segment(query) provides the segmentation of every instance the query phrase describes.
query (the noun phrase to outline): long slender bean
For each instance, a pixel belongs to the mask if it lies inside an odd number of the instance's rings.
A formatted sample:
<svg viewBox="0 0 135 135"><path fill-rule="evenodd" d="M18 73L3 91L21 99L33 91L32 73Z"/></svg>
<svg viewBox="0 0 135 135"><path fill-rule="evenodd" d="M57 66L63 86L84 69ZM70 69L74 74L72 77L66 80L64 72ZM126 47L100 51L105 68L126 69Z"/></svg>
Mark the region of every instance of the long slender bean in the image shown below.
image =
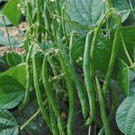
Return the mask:
<svg viewBox="0 0 135 135"><path fill-rule="evenodd" d="M97 75L95 79L96 80L97 90L99 100L100 108L101 116L105 131L105 134L107 135L111 135L111 133L108 120L107 117L105 103L103 98L103 94L101 90L100 84Z"/></svg>
<svg viewBox="0 0 135 135"><path fill-rule="evenodd" d="M90 36L92 33L92 31L91 31L87 34L86 39L84 54L84 59L83 66L85 81L87 93L89 102L90 110L90 117L86 123L87 124L91 125L91 124L93 121L95 117L96 106L95 103L95 95L93 86L90 74L90 43L89 45Z"/></svg>
<svg viewBox="0 0 135 135"><path fill-rule="evenodd" d="M133 61L132 60L126 47L126 45L124 41L124 39L122 33L121 34L121 40L123 48L129 62L131 67L133 66ZM131 69L135 72L134 66L133 68Z"/></svg>
<svg viewBox="0 0 135 135"><path fill-rule="evenodd" d="M68 116L67 129L67 133L68 135L72 135L72 133L74 122L75 118L74 120L75 114L75 100L74 93L75 95L74 90L74 89L71 77L69 72L64 61L61 56L60 54L59 57L61 65L65 78L67 86L68 93L69 105L69 112Z"/></svg>
<svg viewBox="0 0 135 135"><path fill-rule="evenodd" d="M56 119L54 112L51 106L50 107L49 111L50 109L50 120L52 129L53 135L59 135L59 133L57 127L57 123L55 119Z"/></svg>
<svg viewBox="0 0 135 135"><path fill-rule="evenodd" d="M74 33L71 33L70 41L69 46L69 54L70 62L73 66L73 63L71 55L71 50L73 42L74 37Z"/></svg>
<svg viewBox="0 0 135 135"><path fill-rule="evenodd" d="M30 64L29 64L31 53L32 53L33 45L31 45L29 49L29 51L26 58L26 90L24 98L22 103L19 108L20 111L23 109L28 102L29 99L30 89L31 84L30 79Z"/></svg>
<svg viewBox="0 0 135 135"><path fill-rule="evenodd" d="M73 79L74 82L76 87L79 99L81 104L83 117L86 118L87 118L88 114L88 110L87 106L88 106L86 101L86 97L84 95L84 91L83 93L81 83L79 79L79 78L74 69L74 68L70 62L70 61L67 54L62 42L61 37L61 36L60 32L59 27L56 32L57 42L58 48L60 49L61 53L62 56L64 61L65 61L65 63L68 69L72 79Z"/></svg>
<svg viewBox="0 0 135 135"><path fill-rule="evenodd" d="M106 97L107 93L107 89L110 82L112 72L114 65L118 52L119 44L120 44L121 30L121 18L119 15L117 18L117 23L116 21L117 25L117 28L115 34L114 41L113 42L111 55L107 71L104 83L103 88L104 97Z"/></svg>
<svg viewBox="0 0 135 135"><path fill-rule="evenodd" d="M66 40L66 43L68 46L69 42L66 29L65 24L66 26L65 20L62 20L62 28L64 36ZM63 5L62 10L62 16L64 19L65 11L65 5Z"/></svg>
<svg viewBox="0 0 135 135"><path fill-rule="evenodd" d="M114 88L112 88L114 87L110 85L112 98L112 103L110 112L108 116L108 120L109 124L110 122L114 116L115 112L117 108L118 103L118 99L117 94ZM98 135L103 135L104 133L104 127L101 127L103 128L99 131Z"/></svg>
<svg viewBox="0 0 135 135"><path fill-rule="evenodd" d="M55 100L54 99L53 93L50 81L49 80L48 72L47 63L47 58L46 54L43 61L42 74L42 78L43 84L45 88L45 91L47 95L51 106L57 117L58 128L59 130L60 135L65 135L64 127L63 124L59 109L58 110L58 105L57 105Z"/></svg>
<svg viewBox="0 0 135 135"><path fill-rule="evenodd" d="M33 76L35 89L38 103L41 110L41 112L43 116L43 117L47 124L51 131L51 129L50 120L49 120L47 112L45 108L44 107L42 97L40 90L39 81L37 67L37 63L36 54L34 54L33 59Z"/></svg>
<svg viewBox="0 0 135 135"><path fill-rule="evenodd" d="M51 34L51 27L49 15L49 11L48 11L47 7L45 7L45 11L44 20L46 30L50 32ZM49 40L49 36L50 36L46 31L45 40Z"/></svg>
<svg viewBox="0 0 135 135"><path fill-rule="evenodd" d="M96 51L96 46L97 44L100 31L101 28L103 24L107 17L108 18L109 18L111 14L111 13L113 10L114 9L109 9L106 13L106 15L105 13L101 20L99 24L95 30L93 40L92 41L90 54L91 60L91 78L94 79L94 73L95 71L94 66L93 62L94 64L94 58Z"/></svg>

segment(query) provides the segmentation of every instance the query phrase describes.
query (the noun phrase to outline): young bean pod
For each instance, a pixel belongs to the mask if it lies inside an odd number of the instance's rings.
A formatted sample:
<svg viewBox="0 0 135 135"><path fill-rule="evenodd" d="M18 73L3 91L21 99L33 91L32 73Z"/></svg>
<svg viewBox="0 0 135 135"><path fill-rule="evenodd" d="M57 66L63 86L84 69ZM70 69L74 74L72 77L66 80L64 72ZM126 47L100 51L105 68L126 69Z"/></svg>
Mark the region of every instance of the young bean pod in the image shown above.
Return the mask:
<svg viewBox="0 0 135 135"><path fill-rule="evenodd" d="M88 114L88 110L87 106L88 106L86 101L86 97L84 96L84 92L83 92L80 80L74 69L73 65L71 64L65 49L62 42L61 38L60 29L58 28L56 32L57 43L59 50L60 48L61 54L62 55L64 62L65 60L65 63L71 76L71 80L72 78L74 82L76 87L79 99L81 104L83 117L86 118L87 118Z"/></svg>
<svg viewBox="0 0 135 135"><path fill-rule="evenodd" d="M91 31L87 34L86 38L85 47L84 54L84 58L83 65L84 75L86 87L87 92L88 96L89 103L90 107L90 117L86 122L87 125L90 125L93 121L95 117L96 106L95 103L95 95L93 86L90 74L90 46L89 39L90 41L90 36L92 33L92 31Z"/></svg>
<svg viewBox="0 0 135 135"><path fill-rule="evenodd" d="M59 132L58 132L56 118L54 112L51 106L50 105L50 110L49 108L50 114L50 120L52 129L53 135L59 135Z"/></svg>
<svg viewBox="0 0 135 135"><path fill-rule="evenodd" d="M54 97L51 84L49 80L48 70L47 65L47 56L45 55L44 57L42 71L42 79L45 90L46 93L50 104L52 108L56 115L58 127L60 135L65 135L64 127L62 119L60 113L57 103L54 98Z"/></svg>
<svg viewBox="0 0 135 135"><path fill-rule="evenodd" d="M117 107L118 103L118 99L116 91L113 87L114 86L110 85L112 98L112 103L109 115L108 116L108 122L110 123L115 114ZM103 128L99 131L98 135L103 135L104 133L104 127L101 127Z"/></svg>
<svg viewBox="0 0 135 135"><path fill-rule="evenodd" d="M33 59L33 73L34 85L36 93L38 103L41 110L41 112L43 116L43 117L51 131L51 126L50 121L48 117L48 115L43 103L42 96L40 90L39 82L38 73L37 66L38 68L37 63L36 54L34 54Z"/></svg>
<svg viewBox="0 0 135 135"><path fill-rule="evenodd" d="M31 85L30 78L30 64L29 64L31 53L32 53L33 45L31 45L29 49L29 51L26 58L26 91L24 97L24 99L22 103L19 108L20 111L23 109L28 102L29 100L30 89Z"/></svg>
<svg viewBox="0 0 135 135"><path fill-rule="evenodd" d="M110 82L112 72L114 65L116 59L118 54L118 50L120 42L121 34L121 18L122 17L118 16L117 20L116 24L117 22L117 26L114 39L112 47L112 50L110 59L106 75L104 83L103 88L104 97L106 97L107 93L107 89Z"/></svg>
<svg viewBox="0 0 135 135"><path fill-rule="evenodd" d="M72 80L70 76L70 74L62 57L60 56L62 55L59 55L60 65L61 63L62 70L64 74L67 86L68 93L69 105L69 112L68 116L67 129L67 133L68 135L72 135L72 133L74 122L75 118L74 120L75 114L75 100L74 96L75 92L74 94L74 89Z"/></svg>
<svg viewBox="0 0 135 135"><path fill-rule="evenodd" d="M105 131L105 135L111 135L111 133L109 123L107 117L105 104L102 91L101 92L101 88L97 75L95 79L96 80L97 90L99 101L100 108L102 121L104 126Z"/></svg>

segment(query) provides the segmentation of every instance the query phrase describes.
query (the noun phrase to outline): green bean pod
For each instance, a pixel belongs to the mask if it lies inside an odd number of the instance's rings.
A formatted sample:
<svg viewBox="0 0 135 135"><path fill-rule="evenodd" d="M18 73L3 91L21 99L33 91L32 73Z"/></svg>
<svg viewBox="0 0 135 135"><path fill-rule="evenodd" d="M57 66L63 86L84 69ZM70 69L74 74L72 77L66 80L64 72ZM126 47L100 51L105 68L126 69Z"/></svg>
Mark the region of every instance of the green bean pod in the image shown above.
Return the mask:
<svg viewBox="0 0 135 135"><path fill-rule="evenodd" d="M92 40L91 48L90 52L91 62L91 78L94 79L94 73L95 71L94 66L93 62L94 64L94 57L96 52L96 48L99 37L99 34L102 26L106 20L106 18L109 18L111 14L111 13L113 10L114 9L109 9L103 16L99 24L98 24L97 28L95 28L94 36Z"/></svg>
<svg viewBox="0 0 135 135"><path fill-rule="evenodd" d="M71 77L69 72L64 61L61 56L62 55L59 55L59 59L61 64L62 70L64 74L67 86L68 93L69 105L69 112L68 116L67 129L67 133L68 135L72 135L72 133L75 117L74 119L75 115L75 101L74 94L75 96L74 89Z"/></svg>
<svg viewBox="0 0 135 135"><path fill-rule="evenodd" d="M112 50L110 59L106 75L104 83L103 88L104 97L106 97L107 93L107 89L110 82L111 76L113 70L114 64L118 54L118 50L120 42L121 34L121 18L122 17L118 16L117 20L116 24L117 22L117 26L114 39L112 47Z"/></svg>
<svg viewBox="0 0 135 135"><path fill-rule="evenodd" d="M92 33L92 31L91 31L87 34L86 38L85 47L84 54L84 58L83 65L84 75L86 87L87 92L88 96L89 103L90 107L90 118L89 118L87 122L86 120L86 124L89 125L92 123L95 117L96 106L95 103L95 95L93 85L90 74L90 46L89 42L90 36Z"/></svg>
<svg viewBox="0 0 135 135"><path fill-rule="evenodd" d="M31 53L32 53L33 45L31 45L29 49L29 51L26 58L26 90L23 101L19 108L20 111L23 109L28 102L29 100L30 88L31 84L30 79L30 64L29 64Z"/></svg>
<svg viewBox="0 0 135 135"><path fill-rule="evenodd" d="M112 98L112 103L109 115L108 116L108 122L110 123L115 114L117 107L118 103L118 99L117 94L114 88L112 88L114 87L110 85ZM98 134L99 135L103 135L104 133L104 127L102 127Z"/></svg>
<svg viewBox="0 0 135 135"><path fill-rule="evenodd" d="M88 106L86 101L86 97L84 96L84 92L83 92L80 80L74 69L73 65L71 64L65 49L62 42L61 38L60 29L58 28L56 32L57 44L59 49L60 49L62 57L63 57L63 61L64 60L69 72L71 76L71 80L72 78L75 84L78 96L81 104L83 117L86 118L87 118L88 114L88 110L87 106Z"/></svg>
<svg viewBox="0 0 135 135"><path fill-rule="evenodd" d="M50 22L51 24L50 20L50 16L48 15L50 15L48 10L46 6L45 8L45 14L44 19L46 31L47 29L51 34L51 25ZM45 36L45 40L49 41L47 40L49 40L49 36L51 36L46 32Z"/></svg>
<svg viewBox="0 0 135 135"><path fill-rule="evenodd" d="M95 79L96 80L97 90L99 101L100 108L101 116L105 131L105 135L111 135L111 133L108 120L107 117L105 104L102 91L101 90L100 84L97 75Z"/></svg>
<svg viewBox="0 0 135 135"><path fill-rule="evenodd" d="M51 126L50 121L48 117L47 111L46 111L43 103L42 96L40 90L39 81L37 67L37 63L36 54L34 54L33 59L33 73L34 85L36 93L38 103L41 110L41 112L43 116L43 117L47 124L51 131Z"/></svg>
<svg viewBox="0 0 135 135"><path fill-rule="evenodd" d="M59 132L58 132L56 118L54 112L51 106L50 105L50 110L49 108L50 114L50 120L52 129L53 135L59 135Z"/></svg>
<svg viewBox="0 0 135 135"><path fill-rule="evenodd" d="M47 57L46 54L43 61L42 74L42 79L45 90L46 93L50 104L55 114L56 114L58 127L60 135L65 135L64 127L62 119L60 113L57 103L54 98L54 97L51 84L49 80L48 72L47 63Z"/></svg>

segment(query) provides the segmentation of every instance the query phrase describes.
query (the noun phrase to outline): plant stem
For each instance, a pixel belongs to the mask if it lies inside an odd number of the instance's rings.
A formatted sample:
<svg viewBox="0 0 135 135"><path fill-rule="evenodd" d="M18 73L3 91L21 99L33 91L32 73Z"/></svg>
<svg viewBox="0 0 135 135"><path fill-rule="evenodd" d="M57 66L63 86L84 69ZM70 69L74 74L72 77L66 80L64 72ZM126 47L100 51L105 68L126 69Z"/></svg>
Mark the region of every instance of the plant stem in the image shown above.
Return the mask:
<svg viewBox="0 0 135 135"><path fill-rule="evenodd" d="M129 4L132 12L133 14L134 19L135 19L135 15L134 8L133 8L131 0L129 0Z"/></svg>
<svg viewBox="0 0 135 135"><path fill-rule="evenodd" d="M109 9L112 8L112 0L107 0Z"/></svg>
<svg viewBox="0 0 135 135"><path fill-rule="evenodd" d="M2 16L2 20L3 20L6 31L6 33L7 35L9 48L11 52L13 61L14 61L14 64L17 65L14 55L13 50L11 44L10 38L6 24L5 19L3 14Z"/></svg>
<svg viewBox="0 0 135 135"><path fill-rule="evenodd" d="M20 130L23 130L32 120L36 118L41 111L41 109L38 109L36 113L27 120L20 128ZM47 99L46 99L43 104L46 105L47 101Z"/></svg>
<svg viewBox="0 0 135 135"><path fill-rule="evenodd" d="M133 62L126 47L123 36L122 37L122 32L121 34L121 39L123 48L126 55L131 66L132 68ZM135 72L135 70L133 66L132 70Z"/></svg>

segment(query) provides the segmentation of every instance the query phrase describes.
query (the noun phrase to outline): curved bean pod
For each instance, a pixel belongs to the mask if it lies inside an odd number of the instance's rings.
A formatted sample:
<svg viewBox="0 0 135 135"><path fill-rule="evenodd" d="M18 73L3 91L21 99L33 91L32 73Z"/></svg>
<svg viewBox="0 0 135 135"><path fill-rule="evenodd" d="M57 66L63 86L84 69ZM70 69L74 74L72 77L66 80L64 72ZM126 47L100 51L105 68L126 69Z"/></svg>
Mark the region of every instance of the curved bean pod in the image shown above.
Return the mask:
<svg viewBox="0 0 135 135"><path fill-rule="evenodd" d="M86 39L84 54L84 58L83 65L84 75L86 87L87 92L88 96L89 103L90 107L90 117L86 122L85 124L88 125L90 125L93 121L95 117L96 106L95 103L95 95L93 86L90 74L90 46L89 42L90 36L92 33L92 31L91 31L87 34Z"/></svg>
<svg viewBox="0 0 135 135"><path fill-rule="evenodd" d="M54 101L54 97L50 81L49 80L48 72L47 63L47 57L46 54L43 61L42 74L42 78L43 84L45 88L45 91L46 93L50 104L57 117L57 122L60 135L65 135L65 133L62 119L60 113L58 106L55 100Z"/></svg>
<svg viewBox="0 0 135 135"><path fill-rule="evenodd" d="M37 67L37 63L36 54L34 54L33 59L32 63L33 61L33 76L35 89L38 103L41 110L41 112L43 116L43 117L47 124L51 131L51 126L50 121L48 117L47 111L46 111L43 103L42 96L40 90L39 81Z"/></svg>

